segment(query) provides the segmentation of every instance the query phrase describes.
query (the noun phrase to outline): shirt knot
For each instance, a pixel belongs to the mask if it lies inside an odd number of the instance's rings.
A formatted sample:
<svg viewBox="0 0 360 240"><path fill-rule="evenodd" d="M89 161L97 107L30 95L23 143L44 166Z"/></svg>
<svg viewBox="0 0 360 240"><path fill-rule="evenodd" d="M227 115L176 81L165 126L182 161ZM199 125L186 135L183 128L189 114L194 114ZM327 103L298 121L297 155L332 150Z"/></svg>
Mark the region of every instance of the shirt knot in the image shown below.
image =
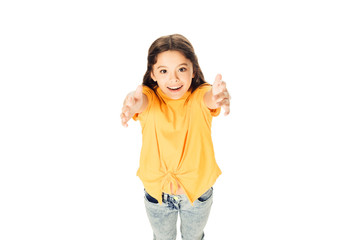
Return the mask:
<svg viewBox="0 0 360 240"><path fill-rule="evenodd" d="M171 189L172 190L174 190L174 192L175 194L178 190L178 180L175 173L172 171L167 171L163 177L161 185L162 187L162 191L168 193L172 193ZM171 188L172 185L174 189L172 189Z"/></svg>

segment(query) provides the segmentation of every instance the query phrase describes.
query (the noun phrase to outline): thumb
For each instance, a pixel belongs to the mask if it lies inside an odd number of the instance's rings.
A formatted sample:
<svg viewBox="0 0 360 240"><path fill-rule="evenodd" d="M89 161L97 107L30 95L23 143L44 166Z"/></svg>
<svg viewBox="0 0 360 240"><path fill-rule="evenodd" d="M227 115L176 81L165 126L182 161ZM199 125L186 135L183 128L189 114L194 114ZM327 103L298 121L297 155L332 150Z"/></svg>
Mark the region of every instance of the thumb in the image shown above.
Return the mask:
<svg viewBox="0 0 360 240"><path fill-rule="evenodd" d="M216 83L220 83L222 79L222 75L221 74L217 74L214 82L214 86Z"/></svg>
<svg viewBox="0 0 360 240"><path fill-rule="evenodd" d="M142 95L143 86L141 85L139 85L136 90L134 94L134 96L136 99L140 99Z"/></svg>
<svg viewBox="0 0 360 240"><path fill-rule="evenodd" d="M217 75L213 84L213 93L214 95L220 92L221 91L220 87L221 87L222 76L221 74L217 74Z"/></svg>

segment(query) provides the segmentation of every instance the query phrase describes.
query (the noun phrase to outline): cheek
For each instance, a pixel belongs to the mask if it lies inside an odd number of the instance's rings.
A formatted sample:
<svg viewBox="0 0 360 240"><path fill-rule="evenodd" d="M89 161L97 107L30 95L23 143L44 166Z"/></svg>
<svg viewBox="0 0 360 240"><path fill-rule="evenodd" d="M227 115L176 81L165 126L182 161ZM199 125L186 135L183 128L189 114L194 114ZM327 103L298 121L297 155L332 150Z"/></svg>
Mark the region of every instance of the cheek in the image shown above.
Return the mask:
<svg viewBox="0 0 360 240"><path fill-rule="evenodd" d="M161 80L157 82L158 86L165 89L166 87L166 81L163 81Z"/></svg>

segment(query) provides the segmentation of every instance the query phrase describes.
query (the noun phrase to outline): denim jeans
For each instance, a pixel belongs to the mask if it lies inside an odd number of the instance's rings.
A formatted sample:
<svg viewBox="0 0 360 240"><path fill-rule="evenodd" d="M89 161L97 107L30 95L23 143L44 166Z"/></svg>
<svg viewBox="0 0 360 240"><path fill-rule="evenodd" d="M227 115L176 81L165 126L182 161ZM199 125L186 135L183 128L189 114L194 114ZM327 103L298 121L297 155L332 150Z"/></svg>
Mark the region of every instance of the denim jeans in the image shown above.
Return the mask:
<svg viewBox="0 0 360 240"><path fill-rule="evenodd" d="M204 228L207 222L210 212L211 206L213 202L213 188L211 188L200 197L192 205L186 196L187 195L172 195L163 193L162 200L163 202L161 206L157 200L150 195L145 190L145 204L146 210L153 232L154 240L176 240L177 228L176 230L178 215L179 213L181 221L180 227L181 235L183 240L204 240Z"/></svg>

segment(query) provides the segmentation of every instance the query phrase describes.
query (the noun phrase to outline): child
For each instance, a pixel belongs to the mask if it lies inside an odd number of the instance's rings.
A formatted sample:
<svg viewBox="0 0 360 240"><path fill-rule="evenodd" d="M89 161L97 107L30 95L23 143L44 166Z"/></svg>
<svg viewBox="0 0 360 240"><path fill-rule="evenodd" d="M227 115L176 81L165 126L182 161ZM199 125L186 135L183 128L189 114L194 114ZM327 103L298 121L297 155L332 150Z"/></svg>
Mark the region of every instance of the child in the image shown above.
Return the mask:
<svg viewBox="0 0 360 240"><path fill-rule="evenodd" d="M147 70L143 79L143 83L133 92L129 93L124 102L121 115L122 123L126 128L130 119L139 120L142 127L143 139L140 160L140 166L137 173L144 185L146 211L154 233L154 239L161 240L176 240L176 223L179 212L181 220L181 234L183 240L197 240L204 239L204 229L209 215L212 202L213 185L221 172L215 160L211 134L211 127L212 117L219 115L222 106L226 116L230 111L230 96L220 74L218 74L212 86L206 83L193 48L190 42L183 35L175 34L158 38L149 48Z"/></svg>

